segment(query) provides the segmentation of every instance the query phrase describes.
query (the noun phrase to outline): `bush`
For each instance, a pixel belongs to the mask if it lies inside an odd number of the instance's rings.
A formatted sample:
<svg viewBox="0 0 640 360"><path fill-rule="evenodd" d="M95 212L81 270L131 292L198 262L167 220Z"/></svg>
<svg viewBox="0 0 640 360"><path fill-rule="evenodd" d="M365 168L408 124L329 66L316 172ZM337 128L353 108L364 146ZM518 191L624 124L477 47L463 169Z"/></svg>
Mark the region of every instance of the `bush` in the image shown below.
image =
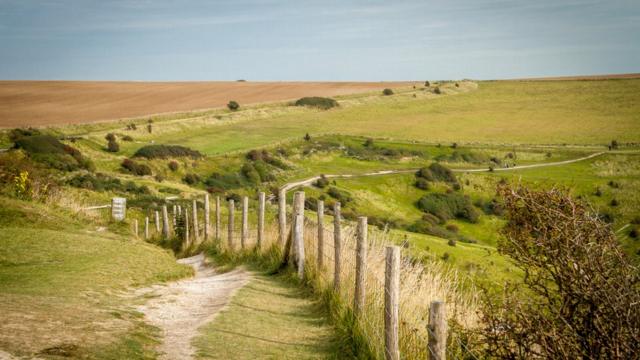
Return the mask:
<svg viewBox="0 0 640 360"><path fill-rule="evenodd" d="M449 183L457 183L457 179L455 175L451 170L444 166L438 163L433 163L429 166L421 169L416 173L416 177L421 178L428 181L441 181Z"/></svg>
<svg viewBox="0 0 640 360"><path fill-rule="evenodd" d="M594 193L595 196L600 197L603 195L602 190L601 191L600 187L597 187Z"/></svg>
<svg viewBox="0 0 640 360"><path fill-rule="evenodd" d="M425 81L424 86L426 87L430 87L430 82L429 81Z"/></svg>
<svg viewBox="0 0 640 360"><path fill-rule="evenodd" d="M392 95L394 94L393 90L389 88L385 88L383 91L383 95L388 96Z"/></svg>
<svg viewBox="0 0 640 360"><path fill-rule="evenodd" d="M311 136L308 134L310 133L306 133L304 137L304 140L308 142L311 140Z"/></svg>
<svg viewBox="0 0 640 360"><path fill-rule="evenodd" d="M609 147L611 148L609 149L618 149L619 146L617 140L612 140Z"/></svg>
<svg viewBox="0 0 640 360"><path fill-rule="evenodd" d="M77 175L67 181L67 184L74 187L100 192L107 191L111 191L117 193L122 193L145 194L147 195L151 193L147 186L138 186L133 182L130 181L124 184L118 178L114 178L104 174L98 173L96 174L87 174Z"/></svg>
<svg viewBox="0 0 640 360"><path fill-rule="evenodd" d="M455 247L456 245L456 240L452 239L449 239L447 243L450 246Z"/></svg>
<svg viewBox="0 0 640 360"><path fill-rule="evenodd" d="M479 213L474 207L469 198L459 193L452 192L448 194L434 193L425 195L419 199L417 204L418 208L437 217L443 222L453 218L465 219L473 223L477 222L479 217Z"/></svg>
<svg viewBox="0 0 640 360"><path fill-rule="evenodd" d="M189 185L194 185L200 182L200 178L197 174L189 173L190 174L186 174L185 177L181 180L185 183Z"/></svg>
<svg viewBox="0 0 640 360"><path fill-rule="evenodd" d="M429 181L423 178L418 178L415 183L415 186L420 189L424 190L428 190L430 188Z"/></svg>
<svg viewBox="0 0 640 360"><path fill-rule="evenodd" d="M435 87L433 91L433 93L437 94L441 94L441 92L440 87Z"/></svg>
<svg viewBox="0 0 640 360"><path fill-rule="evenodd" d="M334 99L322 97L304 97L298 100L293 104L296 106L303 106L314 107L325 110L335 107L339 106L338 102Z"/></svg>
<svg viewBox="0 0 640 360"><path fill-rule="evenodd" d="M173 160L168 163L168 168L172 171L174 172L178 170L179 168L179 163L177 161Z"/></svg>
<svg viewBox="0 0 640 360"><path fill-rule="evenodd" d="M452 233L457 233L459 230L458 226L457 226L454 224L449 224L445 226L448 231L454 232Z"/></svg>
<svg viewBox="0 0 640 360"><path fill-rule="evenodd" d="M507 222L498 243L498 250L512 261L525 275L518 284L507 286L496 296L486 295L483 301L480 336L478 340L485 352L481 358L523 359L535 358L548 359L558 358L573 359L585 358L596 359L636 359L640 351L640 312L632 310L640 303L640 277L637 269L623 251L611 229L594 216L590 206L573 199L568 193L559 190L535 191L524 188L502 187L499 191L507 210Z"/></svg>
<svg viewBox="0 0 640 360"><path fill-rule="evenodd" d="M119 145L116 141L109 141L107 145L107 151L110 152L114 152L114 153L119 151L120 150Z"/></svg>
<svg viewBox="0 0 640 360"><path fill-rule="evenodd" d="M32 160L42 163L52 168L64 171L74 171L80 169L85 169L91 171L94 169L93 163L87 158L82 155L79 150L64 144L54 137L49 135L39 135L39 132L33 131L18 130L9 135L15 139L14 148L22 149L27 153ZM35 135L27 135L29 134L37 134Z"/></svg>
<svg viewBox="0 0 640 360"><path fill-rule="evenodd" d="M319 188L324 188L329 185L329 180L324 176L326 175L321 175L319 179L314 183L315 186Z"/></svg>
<svg viewBox="0 0 640 360"><path fill-rule="evenodd" d="M618 200L614 198L614 199L611 200L610 205L610 206L615 207L619 205L619 204Z"/></svg>
<svg viewBox="0 0 640 360"><path fill-rule="evenodd" d="M116 137L115 134L112 133L108 133L105 137L105 138L108 142L112 142L116 141Z"/></svg>
<svg viewBox="0 0 640 360"><path fill-rule="evenodd" d="M334 187L330 187L327 192L328 195L340 202L344 205L352 201L353 199L350 193L346 191L338 189L339 188Z"/></svg>
<svg viewBox="0 0 640 360"><path fill-rule="evenodd" d="M141 157L149 159L157 159L155 158L165 159L171 157L188 157L196 159L202 157L202 154L197 151L191 149L183 146L175 145L147 145L137 150L133 157Z"/></svg>
<svg viewBox="0 0 640 360"><path fill-rule="evenodd" d="M629 231L629 237L633 239L637 239L639 237L639 233L638 228L634 227Z"/></svg>
<svg viewBox="0 0 640 360"><path fill-rule="evenodd" d="M122 161L121 167L126 170L132 174L139 176L151 175L152 173L151 169L148 165L138 163L130 159L126 159Z"/></svg>
<svg viewBox="0 0 640 360"><path fill-rule="evenodd" d="M234 111L238 110L240 106L239 103L233 100L231 100L227 105L228 109L232 111Z"/></svg>
<svg viewBox="0 0 640 360"><path fill-rule="evenodd" d="M124 141L131 142L134 140L131 136L127 135L123 135L125 136L122 136L122 140Z"/></svg>
<svg viewBox="0 0 640 360"><path fill-rule="evenodd" d="M205 180L205 185L211 188L215 189L219 189L228 190L238 188L242 186L242 182L239 174L236 173L230 174L213 173L210 177Z"/></svg>

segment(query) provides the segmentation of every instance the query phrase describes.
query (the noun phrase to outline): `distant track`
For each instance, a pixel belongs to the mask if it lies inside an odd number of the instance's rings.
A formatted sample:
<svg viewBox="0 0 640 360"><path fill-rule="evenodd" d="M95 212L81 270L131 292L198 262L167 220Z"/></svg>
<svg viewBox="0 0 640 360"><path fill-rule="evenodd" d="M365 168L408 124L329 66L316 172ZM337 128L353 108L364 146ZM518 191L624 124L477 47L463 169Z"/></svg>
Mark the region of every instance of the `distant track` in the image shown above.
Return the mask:
<svg viewBox="0 0 640 360"><path fill-rule="evenodd" d="M606 152L597 152L584 157L569 160L554 162L515 166L507 168L494 168L493 172L504 171L509 171L545 167L564 165L582 161L594 158L602 155ZM359 174L325 174L325 178L349 178L358 177L381 176L385 175L409 173L415 172L420 169L414 168L410 169L388 170ZM309 185L321 178L321 174L313 177L285 184L279 189L287 191L300 187ZM490 172L491 168L476 168L474 169L452 169L452 171L465 173L466 172Z"/></svg>

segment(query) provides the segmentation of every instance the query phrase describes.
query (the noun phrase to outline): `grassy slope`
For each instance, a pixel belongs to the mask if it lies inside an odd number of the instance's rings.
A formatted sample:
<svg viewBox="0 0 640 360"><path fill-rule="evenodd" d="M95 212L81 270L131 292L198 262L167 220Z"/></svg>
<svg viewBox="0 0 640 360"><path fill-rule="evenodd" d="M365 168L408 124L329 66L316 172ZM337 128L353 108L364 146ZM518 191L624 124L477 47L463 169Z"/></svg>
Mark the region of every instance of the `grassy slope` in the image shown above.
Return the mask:
<svg viewBox="0 0 640 360"><path fill-rule="evenodd" d="M640 99L640 80L522 82L516 81L480 82L477 90L450 96L425 95L425 91L417 90L415 99L408 93L387 97L375 97L361 104L357 102L329 111L290 109L274 110L270 113L254 109L245 115L236 114L229 118L224 115L219 121L212 116L179 124L174 121L155 124L157 132L150 136L141 129L132 134L138 139L186 145L210 154L216 154L237 150L244 150L301 137L305 134L334 133L446 143L454 142L508 144L605 144L614 139L624 142L637 140ZM126 152L132 151L136 144L126 145Z"/></svg>
<svg viewBox="0 0 640 360"><path fill-rule="evenodd" d="M201 329L202 335L195 340L198 358L207 359L255 359L262 358L285 359L317 359L338 358L337 341L331 328L326 322L326 315L317 303L309 299L301 288L282 279L261 275L257 275L251 282L239 291L228 306L211 322Z"/></svg>
<svg viewBox="0 0 640 360"><path fill-rule="evenodd" d="M177 264L171 254L152 245L106 231L98 231L72 214L60 208L51 209L43 205L0 198L0 224L3 229L0 233L0 310L0 348L16 354L29 355L43 351L48 354L64 354L75 357L102 358L140 358L153 356L153 346L157 339L156 331L139 320L140 315L127 306L124 298L120 297L128 288L188 276L192 269Z"/></svg>

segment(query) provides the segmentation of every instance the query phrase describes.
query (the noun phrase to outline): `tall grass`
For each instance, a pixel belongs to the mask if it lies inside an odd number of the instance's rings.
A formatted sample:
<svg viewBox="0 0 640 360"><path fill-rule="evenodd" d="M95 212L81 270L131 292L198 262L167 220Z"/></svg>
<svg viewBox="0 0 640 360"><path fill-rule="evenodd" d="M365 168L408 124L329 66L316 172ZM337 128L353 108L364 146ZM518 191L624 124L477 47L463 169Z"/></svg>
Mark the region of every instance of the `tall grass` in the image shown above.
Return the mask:
<svg viewBox="0 0 640 360"><path fill-rule="evenodd" d="M317 266L318 246L318 228L316 222L308 218L305 221L304 241L306 258L304 284L312 288L317 296L324 301L329 308L336 328L349 335L356 352L367 357L384 359L384 293L385 247L394 243L388 232L369 228L368 242L365 307L361 315L355 317L353 309L355 284L356 238L355 224L346 221L342 223L341 284L340 289L334 290L335 249L333 245L333 225L329 218L325 219L324 236L324 263L321 269ZM400 285L400 310L399 333L401 357L406 358L427 358L427 329L429 305L432 301L441 300L446 302L448 320L463 327L474 327L478 320L476 315L477 303L476 293L471 283L456 271L438 260L417 260L404 255L401 262ZM246 242L244 250L240 248L240 225L237 219L234 234L234 247L229 247L227 235L227 215L223 214L223 219L220 239L210 241L215 246L218 260L227 263L239 264L243 261L258 261L275 268L280 258L281 246L278 242L277 222L272 214L266 216L265 237L260 250L255 249L257 232L254 226Z"/></svg>

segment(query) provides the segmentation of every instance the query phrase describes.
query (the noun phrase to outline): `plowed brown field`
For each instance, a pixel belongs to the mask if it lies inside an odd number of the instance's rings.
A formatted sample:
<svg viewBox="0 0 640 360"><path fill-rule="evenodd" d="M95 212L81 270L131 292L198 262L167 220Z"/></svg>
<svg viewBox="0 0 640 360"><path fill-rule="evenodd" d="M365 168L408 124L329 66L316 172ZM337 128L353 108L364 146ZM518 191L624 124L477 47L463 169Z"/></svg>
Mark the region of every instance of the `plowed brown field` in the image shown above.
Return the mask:
<svg viewBox="0 0 640 360"><path fill-rule="evenodd" d="M84 123L142 116L153 114L221 107L231 100L236 100L242 105L263 102L294 99L306 96L333 96L413 85L408 82L106 82L72 81L0 81L0 127L41 126Z"/></svg>

